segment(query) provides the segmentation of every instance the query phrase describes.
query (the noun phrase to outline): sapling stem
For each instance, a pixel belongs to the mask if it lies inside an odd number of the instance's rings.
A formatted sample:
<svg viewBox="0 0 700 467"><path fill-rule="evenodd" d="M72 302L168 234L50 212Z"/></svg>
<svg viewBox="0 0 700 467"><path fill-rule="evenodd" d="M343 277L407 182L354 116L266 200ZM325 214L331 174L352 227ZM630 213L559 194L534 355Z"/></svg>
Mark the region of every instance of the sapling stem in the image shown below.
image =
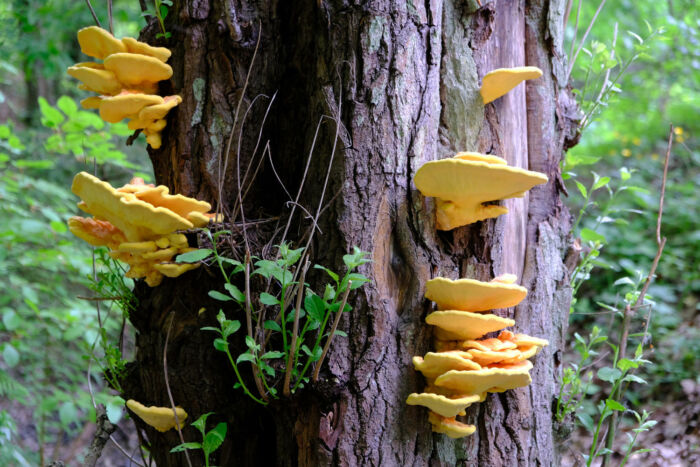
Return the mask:
<svg viewBox="0 0 700 467"><path fill-rule="evenodd" d="M102 28L101 24L91 4L90 0L86 0L86 3L90 11L95 22L98 27Z"/></svg>
<svg viewBox="0 0 700 467"><path fill-rule="evenodd" d="M320 358L316 366L313 377L314 382L318 381L321 366L326 356L338 325L341 316L347 301L348 296L351 289L352 281L348 280L348 282L340 306L338 310L327 340Z"/></svg>
<svg viewBox="0 0 700 467"><path fill-rule="evenodd" d="M652 281L667 240L666 237L661 237L661 226L663 214L663 209L667 179L668 166L670 157L673 140L673 125L670 125L667 149L665 159L658 213L657 212L656 233L657 251L652 263L650 270L634 305L634 306L627 305L624 311L623 323L620 333L620 342L619 359L625 358L631 321L632 317L643 304L648 288ZM606 440L606 448L611 450L614 443L617 423L617 412L612 414L608 423L608 436ZM617 401L621 396L621 384L612 392L612 397ZM604 456L603 466L609 465L611 461L611 457L609 453Z"/></svg>
<svg viewBox="0 0 700 467"><path fill-rule="evenodd" d="M306 260L299 278L297 289L297 296L292 333L292 337L288 353L283 390L283 394L286 396L290 396L290 387L291 375L294 367L293 362L295 361L294 357L296 353L296 346L299 323L299 315L304 294L304 284L305 278L310 262Z"/></svg>
<svg viewBox="0 0 700 467"><path fill-rule="evenodd" d="M255 342L253 335L251 306L250 275L250 267L251 259L250 254L247 250L245 260L245 309L246 319L247 335ZM260 379L259 370L258 366L255 362L251 362L254 380L259 393L263 400L267 401L267 397Z"/></svg>

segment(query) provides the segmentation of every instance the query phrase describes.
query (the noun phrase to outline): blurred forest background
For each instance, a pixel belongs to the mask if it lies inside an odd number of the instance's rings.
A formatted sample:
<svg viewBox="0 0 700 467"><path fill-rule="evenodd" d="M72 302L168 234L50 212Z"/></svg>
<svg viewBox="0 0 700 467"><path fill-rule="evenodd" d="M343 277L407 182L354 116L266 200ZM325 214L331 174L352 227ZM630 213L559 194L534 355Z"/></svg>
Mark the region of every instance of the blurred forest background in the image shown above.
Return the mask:
<svg viewBox="0 0 700 467"><path fill-rule="evenodd" d="M579 261L571 277L575 295L571 310L570 345L562 359L563 379L560 401L553 403L562 441L568 439L564 463L597 463L609 448L616 464L624 464L637 449L653 451L636 453L633 465L700 465L700 383L698 357L700 353L700 224L697 219L700 196L700 118L700 6L693 0L621 0L606 2L573 0L566 25L572 84L581 108L582 132L580 144L570 150L561 165L569 195L565 199L575 219L573 236ZM94 432L95 402L105 404L110 419L121 424L116 436L129 451L135 449L132 426L124 417L123 401L107 389L102 373L115 348L106 343L124 342L125 360L129 359L130 330L119 308L101 301L99 326L95 301L80 299L104 288L104 262L67 231L66 220L77 212L69 184L79 170L93 171L116 186L126 182L134 175L153 180L142 135L129 147L124 143L131 133L124 124L107 125L92 111L81 110L79 100L87 96L65 72L68 65L85 60L77 46L76 29L95 24L85 3L65 0L0 0L0 210L4 220L0 228L0 447L0 465L44 465L57 458L78 465ZM655 227L670 123L673 139L661 233L668 239L653 282L639 307L634 307L657 250ZM142 15L138 1L114 0L114 36L135 36L152 16ZM629 327L627 360L618 355L625 305L634 311ZM617 434L608 442L599 422L617 413ZM93 2L99 17L106 21L106 2ZM104 465L128 465L116 450L113 464L108 459Z"/></svg>

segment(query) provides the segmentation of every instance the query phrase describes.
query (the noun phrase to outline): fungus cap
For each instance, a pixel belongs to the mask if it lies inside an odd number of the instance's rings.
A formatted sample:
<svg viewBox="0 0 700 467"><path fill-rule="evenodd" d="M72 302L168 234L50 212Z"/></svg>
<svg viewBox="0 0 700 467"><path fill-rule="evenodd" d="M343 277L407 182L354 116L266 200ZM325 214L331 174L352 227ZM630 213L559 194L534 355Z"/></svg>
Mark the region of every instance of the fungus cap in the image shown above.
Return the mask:
<svg viewBox="0 0 700 467"><path fill-rule="evenodd" d="M520 357L522 354L519 350L515 349L496 351L490 350L482 350L472 349L468 351L471 354L474 361L483 367L496 363L505 362L514 363L525 359Z"/></svg>
<svg viewBox="0 0 700 467"><path fill-rule="evenodd" d="M88 90L104 95L112 95L119 94L122 89L122 85L117 79L114 73L108 70L96 68L91 66L85 66L85 64L77 64L67 69L67 73L71 76L81 81Z"/></svg>
<svg viewBox="0 0 700 467"><path fill-rule="evenodd" d="M125 45L127 51L131 53L145 55L155 58L163 62L167 62L172 53L169 49L162 47L154 47L130 37L125 37L120 41Z"/></svg>
<svg viewBox="0 0 700 467"><path fill-rule="evenodd" d="M450 370L479 370L481 366L472 361L470 353L458 351L449 351L445 352L428 352L424 357L416 356L412 357L415 370L420 372L428 379L433 379Z"/></svg>
<svg viewBox="0 0 700 467"><path fill-rule="evenodd" d="M128 399L126 405L129 409L146 423L161 432L167 431L177 426L173 409L169 407L157 407L153 406L147 407L132 399ZM176 406L177 418L181 428L187 416L186 410Z"/></svg>
<svg viewBox="0 0 700 467"><path fill-rule="evenodd" d="M130 86L137 86L143 83L156 83L163 80L169 79L172 75L173 71L171 67L156 58L144 55L129 53L116 53L105 58L104 63L105 69L112 71L120 82Z"/></svg>
<svg viewBox="0 0 700 467"><path fill-rule="evenodd" d="M416 188L425 196L437 197L437 228L441 230L450 230L454 228L506 213L507 209L501 206L485 205L483 203L521 196L535 185L546 183L548 179L544 174L506 165L476 160L468 160L456 158L450 158L441 160L427 162L420 167L413 178Z"/></svg>
<svg viewBox="0 0 700 467"><path fill-rule="evenodd" d="M77 34L77 38L83 53L89 56L102 59L112 54L126 52L128 47L117 39L108 31L96 26L90 26L79 30Z"/></svg>
<svg viewBox="0 0 700 467"><path fill-rule="evenodd" d="M466 371L460 371L452 370L436 378L435 385L447 388L460 393L471 394L479 394L486 391L492 391L493 389L506 390L526 386L532 381L528 371L532 368L532 363L526 360L517 364L504 367L485 368L480 370Z"/></svg>
<svg viewBox="0 0 700 467"><path fill-rule="evenodd" d="M144 107L163 103L163 98L159 96L147 94L130 92L123 92L115 96L102 98L99 109L100 117L104 120L111 123L116 123L125 118L131 118L137 115Z"/></svg>
<svg viewBox="0 0 700 467"><path fill-rule="evenodd" d="M75 216L68 220L69 230L75 235L81 239L94 246L108 246L113 249L117 247L120 243L125 241L124 234L117 228L109 222L90 218L86 218Z"/></svg>
<svg viewBox="0 0 700 467"><path fill-rule="evenodd" d="M199 263L186 264L165 263L161 264L156 264L152 267L163 275L167 277L177 277L184 273L199 267Z"/></svg>
<svg viewBox="0 0 700 467"><path fill-rule="evenodd" d="M488 333L500 330L515 324L515 322L511 319L501 317L491 314L483 314L454 310L445 310L431 313L426 318L426 323L436 326L445 332L436 332L437 338L443 340L455 340L476 339Z"/></svg>
<svg viewBox="0 0 700 467"><path fill-rule="evenodd" d="M182 102L182 98L178 95L173 95L171 96L166 96L161 104L153 105L143 108L139 113L138 117L140 121L151 122L164 118L170 110L178 105Z"/></svg>
<svg viewBox="0 0 700 467"><path fill-rule="evenodd" d="M81 100L81 106L85 109L99 109L102 99L102 97L98 96L92 96Z"/></svg>
<svg viewBox="0 0 700 467"><path fill-rule="evenodd" d="M489 155L473 152L459 152L453 157L461 160L474 161L485 162L490 164L494 164L507 165L507 161L500 157L493 155Z"/></svg>
<svg viewBox="0 0 700 467"><path fill-rule="evenodd" d="M472 279L464 279L452 280L442 277L438 277L427 281L425 297L437 303L439 309L450 309L474 312L486 311L497 308L506 308L514 306L521 302L527 295L527 289L518 285L492 281L484 282Z"/></svg>
<svg viewBox="0 0 700 467"><path fill-rule="evenodd" d="M489 339L471 340L466 340L462 343L461 347L468 350L474 349L484 351L497 351L517 349L517 346L514 342L501 340L500 338L487 338Z"/></svg>
<svg viewBox="0 0 700 467"><path fill-rule="evenodd" d="M484 104L491 102L506 94L524 80L535 79L542 76L542 71L536 67L517 67L513 68L504 68L493 70L483 77L482 84L480 91Z"/></svg>
<svg viewBox="0 0 700 467"><path fill-rule="evenodd" d="M451 418L443 417L431 411L429 415L429 420L432 426L434 432L445 434L451 438L456 439L468 436L472 434L476 431L476 427L473 425L469 425L456 421L454 417Z"/></svg>
<svg viewBox="0 0 700 467"><path fill-rule="evenodd" d="M468 407L472 404L481 401L481 395L463 395L452 398L441 395L428 393L411 393L405 402L409 405L418 405L427 407L432 411L444 417L453 417L460 414Z"/></svg>

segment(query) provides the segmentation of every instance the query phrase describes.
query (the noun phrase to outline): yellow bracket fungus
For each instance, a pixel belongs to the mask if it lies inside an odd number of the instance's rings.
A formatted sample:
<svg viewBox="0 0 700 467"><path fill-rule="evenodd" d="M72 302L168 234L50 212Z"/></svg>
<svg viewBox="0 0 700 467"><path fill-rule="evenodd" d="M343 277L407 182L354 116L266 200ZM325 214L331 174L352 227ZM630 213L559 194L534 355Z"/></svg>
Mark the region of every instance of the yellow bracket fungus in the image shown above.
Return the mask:
<svg viewBox="0 0 700 467"><path fill-rule="evenodd" d="M433 412L429 412L429 421L431 424L434 432L445 434L451 438L456 439L468 436L472 434L476 431L476 427L473 425L469 425L456 421L454 417L449 418L447 417L443 417Z"/></svg>
<svg viewBox="0 0 700 467"><path fill-rule="evenodd" d="M495 367L464 371L455 370L451 370L436 378L435 385L453 390L465 394L479 394L487 391L491 391L495 388L501 390L507 390L527 386L531 381L529 371L532 367L532 363L526 360L507 368L501 368Z"/></svg>
<svg viewBox="0 0 700 467"><path fill-rule="evenodd" d="M188 245L186 236L175 231L205 226L211 218L207 212L212 208L209 203L178 195L170 195L167 187L147 185L141 179L133 179L129 184L117 189L84 171L75 176L71 190L82 199L78 206L96 218L90 219L75 216L68 221L69 229L77 236L95 246L105 245L112 249L111 256L130 265L127 277L144 278L149 286L157 286L164 276L175 277L195 268L199 264L180 264L172 263L174 256L194 250Z"/></svg>
<svg viewBox="0 0 700 467"><path fill-rule="evenodd" d="M173 69L166 63L172 52L162 47L154 47L132 38L115 39L110 32L94 26L78 31L78 40L84 54L103 60L103 63L86 62L77 64L68 69L68 73L82 82L79 88L101 94L83 100L81 103L85 109L99 109L101 118L109 123L116 123L126 118L131 120L129 127L134 130L143 130L148 144L155 150L162 145L161 131L166 127L165 117L170 110L182 102L180 96L168 96L164 98L156 95L159 81L166 80L172 76Z"/></svg>
<svg viewBox="0 0 700 467"><path fill-rule="evenodd" d="M153 406L147 407L130 398L126 403L127 407L147 424L153 427L160 432L164 432L176 427L178 423L182 429L185 420L188 416L185 410L176 406L177 418L177 423L172 408L168 407L157 407Z"/></svg>
<svg viewBox="0 0 700 467"><path fill-rule="evenodd" d="M433 312L426 317L426 322L439 328L434 335L441 340L459 340L474 339L482 336L490 332L498 331L507 327L513 326L515 323L512 319L500 317L492 314L484 314L467 312L455 310L445 310Z"/></svg>
<svg viewBox="0 0 700 467"><path fill-rule="evenodd" d="M497 69L490 72L483 77L482 84L480 91L484 104L486 104L495 100L509 92L524 80L535 79L542 76L542 71L536 67L518 67L514 68L507 68Z"/></svg>
<svg viewBox="0 0 700 467"><path fill-rule="evenodd" d="M480 312L498 308L506 308L514 306L521 302L527 295L527 289L518 285L506 283L494 280L490 282L486 282L470 279L451 280L443 277L437 277L427 282L425 296L436 303L439 309L450 309L474 312Z"/></svg>
<svg viewBox="0 0 700 467"><path fill-rule="evenodd" d="M448 371L457 369L462 370L476 370L481 369L480 365L471 360L471 355L467 352L451 351L445 352L428 352L424 357L414 356L413 359L414 368L422 373L429 380L433 379Z"/></svg>
<svg viewBox="0 0 700 467"><path fill-rule="evenodd" d="M504 214L508 212L506 207L483 204L514 197L522 197L526 191L539 184L547 183L548 179L544 174L506 165L502 159L494 161L493 156L482 155L475 153L461 153L456 157L428 162L419 168L414 177L414 182L417 188L423 195L437 198L437 229L447 230Z"/></svg>
<svg viewBox="0 0 700 467"><path fill-rule="evenodd" d="M427 407L432 411L444 417L453 417L464 414L464 409L470 406L474 403L482 401L481 395L472 395L456 396L452 398L438 394L424 393L419 394L413 393L408 396L406 403L409 405L418 405Z"/></svg>

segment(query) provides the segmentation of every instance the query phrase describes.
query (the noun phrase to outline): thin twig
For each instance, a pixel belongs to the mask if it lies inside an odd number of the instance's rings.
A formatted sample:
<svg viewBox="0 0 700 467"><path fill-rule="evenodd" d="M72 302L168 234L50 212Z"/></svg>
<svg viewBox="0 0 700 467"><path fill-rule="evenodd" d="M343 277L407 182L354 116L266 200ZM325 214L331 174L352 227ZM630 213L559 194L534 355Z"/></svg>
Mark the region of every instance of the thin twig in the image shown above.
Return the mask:
<svg viewBox="0 0 700 467"><path fill-rule="evenodd" d="M643 306L644 300L648 289L654 277L660 259L667 240L666 237L661 237L661 224L663 212L663 207L667 177L668 166L670 158L673 139L673 125L670 125L667 150L664 164L664 168L656 227L656 231L657 251L648 274L640 292L634 305L627 305L624 312L623 323L620 335L618 361L625 358L630 327L631 320L636 311ZM618 416L618 412L614 411L608 421L608 431L605 446L610 452L606 454L603 460L603 467L610 466L612 450L614 443L616 429ZM615 394L611 395L616 401L620 398L622 387L620 383ZM643 342L645 340L650 318L651 310L646 321Z"/></svg>
<svg viewBox="0 0 700 467"><path fill-rule="evenodd" d="M314 382L318 381L320 370L323 362L326 356L338 325L341 316L344 310L345 304L346 306L348 296L351 289L352 281L348 280L347 287L343 296L341 304L338 310L327 340L320 358L315 369L313 377Z"/></svg>
<svg viewBox="0 0 700 467"><path fill-rule="evenodd" d="M181 426L169 383L167 360L167 354L169 338L171 331L173 321L176 313L172 311L169 317L170 318L163 351L163 366L166 389L174 416L177 429L181 443L185 443L184 437L182 433ZM184 451L188 465L192 467L192 464L187 450Z"/></svg>
<svg viewBox="0 0 700 467"><path fill-rule="evenodd" d="M98 27L102 28L101 24L91 4L90 0L85 0L88 7L92 15L95 22Z"/></svg>
<svg viewBox="0 0 700 467"><path fill-rule="evenodd" d="M583 47L583 45L595 22L599 14L606 2L606 0L602 0L598 7L587 29L584 34L574 55L569 65L569 68L567 72L567 80L568 80L578 55Z"/></svg>
<svg viewBox="0 0 700 467"><path fill-rule="evenodd" d="M114 34L113 25L112 1L113 0L108 0L108 14L109 30L111 34Z"/></svg>
<svg viewBox="0 0 700 467"><path fill-rule="evenodd" d="M244 238L246 242L245 273L245 311L246 317L247 335L255 342L257 342L253 335L252 320L250 280L250 266L251 260L250 251L247 244L247 240L244 233ZM260 379L258 367L256 362L252 361L251 364L254 380L261 398L265 401L269 400ZM241 211L243 210L241 204Z"/></svg>
<svg viewBox="0 0 700 467"><path fill-rule="evenodd" d="M608 82L612 68L607 68L600 91L594 102L598 103L603 97L608 86ZM610 54L610 59L613 60L615 56L615 51L616 43L618 35L618 24L616 21L614 28L614 32Z"/></svg>
<svg viewBox="0 0 700 467"><path fill-rule="evenodd" d="M108 297L94 297L76 296L77 299L89 301L94 301L98 302L103 301L116 301L124 299L125 297L118 296Z"/></svg>
<svg viewBox="0 0 700 467"><path fill-rule="evenodd" d="M292 334L285 374L283 393L286 397L290 395L290 385L294 356L296 352L296 344L299 325L299 316L303 298L304 296L304 282L310 263L307 259L303 267L297 286L297 296Z"/></svg>
<svg viewBox="0 0 700 467"><path fill-rule="evenodd" d="M578 0L576 17L575 19L575 23L573 35L569 55L568 55L570 67L573 67L572 60L575 46L578 30L580 16L582 4L582 0Z"/></svg>

